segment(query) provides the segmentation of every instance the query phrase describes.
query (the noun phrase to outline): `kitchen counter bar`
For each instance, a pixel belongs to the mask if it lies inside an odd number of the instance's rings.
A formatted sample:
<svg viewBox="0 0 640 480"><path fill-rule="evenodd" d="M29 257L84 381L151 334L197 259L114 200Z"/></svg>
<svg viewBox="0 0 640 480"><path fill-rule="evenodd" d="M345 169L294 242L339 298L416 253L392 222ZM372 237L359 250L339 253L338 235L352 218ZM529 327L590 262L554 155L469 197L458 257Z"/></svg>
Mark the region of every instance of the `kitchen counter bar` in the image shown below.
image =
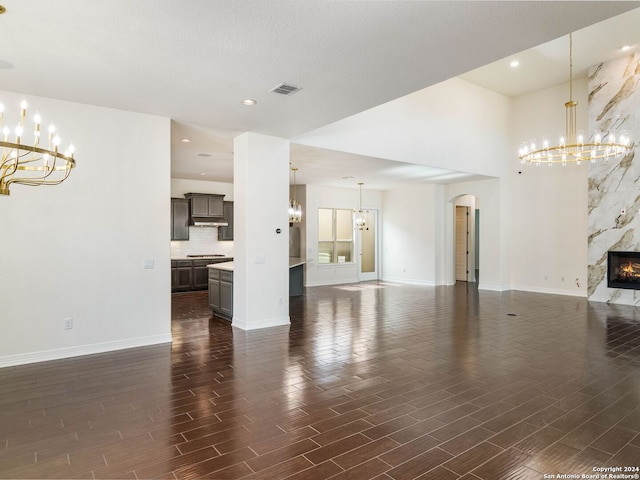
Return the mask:
<svg viewBox="0 0 640 480"><path fill-rule="evenodd" d="M171 260L202 260L217 261L222 261L227 262L233 260L233 256L180 256L178 257L172 257Z"/></svg>
<svg viewBox="0 0 640 480"><path fill-rule="evenodd" d="M208 268L211 268L228 271L233 271L234 267L234 261L227 261L229 262L224 262L213 264L207 265ZM297 257L289 257L289 268L297 267L306 264L312 261L303 258Z"/></svg>
<svg viewBox="0 0 640 480"><path fill-rule="evenodd" d="M304 265L311 261L304 258L296 257L289 257L289 268L290 272L289 279L289 296L296 296L303 295L304 291ZM207 265L208 268L223 271L233 272L234 268L234 262L226 262L222 263L218 263Z"/></svg>

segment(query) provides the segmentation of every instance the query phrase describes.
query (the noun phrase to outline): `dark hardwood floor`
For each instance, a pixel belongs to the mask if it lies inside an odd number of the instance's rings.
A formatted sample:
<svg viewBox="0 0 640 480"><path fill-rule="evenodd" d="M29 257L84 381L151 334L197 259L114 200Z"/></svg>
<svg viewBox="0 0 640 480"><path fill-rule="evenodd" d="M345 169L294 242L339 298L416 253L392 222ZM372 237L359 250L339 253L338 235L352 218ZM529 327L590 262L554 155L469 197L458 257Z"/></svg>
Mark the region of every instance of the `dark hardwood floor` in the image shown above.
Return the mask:
<svg viewBox="0 0 640 480"><path fill-rule="evenodd" d="M531 293L476 291L471 284L432 288L377 282L341 286L308 288L304 297L291 298L291 326L246 332L232 329L227 321L210 317L205 292L173 295L173 344L0 369L0 478L23 478L326 479L402 479L459 480L544 479L556 474L595 475L594 467L640 467L640 310L632 307L590 303L580 298Z"/></svg>

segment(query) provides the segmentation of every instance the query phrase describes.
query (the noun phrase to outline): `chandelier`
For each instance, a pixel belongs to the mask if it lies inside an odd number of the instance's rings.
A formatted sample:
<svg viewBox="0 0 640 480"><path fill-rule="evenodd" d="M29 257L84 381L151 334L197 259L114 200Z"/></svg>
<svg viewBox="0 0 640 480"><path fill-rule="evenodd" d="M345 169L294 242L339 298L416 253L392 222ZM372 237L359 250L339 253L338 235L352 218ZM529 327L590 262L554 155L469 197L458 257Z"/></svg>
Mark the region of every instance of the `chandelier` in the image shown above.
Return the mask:
<svg viewBox="0 0 640 480"><path fill-rule="evenodd" d="M358 183L359 189L359 210L355 214L355 225L359 230L363 230L366 226L365 212L363 212L362 207L362 186L365 183L360 182Z"/></svg>
<svg viewBox="0 0 640 480"><path fill-rule="evenodd" d="M293 172L293 196L289 200L289 207L288 211L289 215L289 223L300 223L302 216L302 210L301 205L296 199L296 181L295 176L298 169L297 167L291 167L291 171Z"/></svg>
<svg viewBox="0 0 640 480"><path fill-rule="evenodd" d="M0 159L0 195L9 195L11 183L34 186L45 185L57 185L64 181L69 175L71 169L75 166L73 144L63 153L59 152L60 139L53 124L48 127L48 144L46 148L40 145L41 133L40 129L42 120L38 113L33 118L33 132L25 131L25 121L27 106L27 102L23 100L20 106L20 119L13 132L13 138L10 138L11 132L8 126L3 126L4 105L0 104L0 127L2 138L0 145L2 149ZM32 137L31 143L26 139Z"/></svg>
<svg viewBox="0 0 640 480"><path fill-rule="evenodd" d="M550 167L554 164L561 164L565 167L567 163L574 163L580 165L582 161L590 161L594 163L599 159L607 160L613 157L619 157L627 153L631 147L630 139L622 135L618 136L612 131L604 133L596 132L592 142L585 142L584 136L576 134L576 112L577 102L573 100L573 93L572 34L569 34L569 86L570 90L569 101L565 103L565 136L560 137L558 146L550 146L548 141L544 139L541 146L537 145L533 142L525 144L519 149L519 158L522 164L533 164L537 165L546 164Z"/></svg>

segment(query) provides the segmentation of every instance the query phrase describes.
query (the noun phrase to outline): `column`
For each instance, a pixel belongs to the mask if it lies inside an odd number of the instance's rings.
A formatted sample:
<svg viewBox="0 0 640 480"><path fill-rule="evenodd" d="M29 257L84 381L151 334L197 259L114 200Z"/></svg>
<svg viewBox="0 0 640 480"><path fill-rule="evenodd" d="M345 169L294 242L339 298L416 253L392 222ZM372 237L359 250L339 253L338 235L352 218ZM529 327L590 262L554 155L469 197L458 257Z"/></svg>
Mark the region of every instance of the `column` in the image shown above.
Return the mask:
<svg viewBox="0 0 640 480"><path fill-rule="evenodd" d="M288 140L249 132L245 132L234 139L234 287L233 296L234 306L232 326L248 330L289 324L288 214L289 176L289 158L290 146Z"/></svg>

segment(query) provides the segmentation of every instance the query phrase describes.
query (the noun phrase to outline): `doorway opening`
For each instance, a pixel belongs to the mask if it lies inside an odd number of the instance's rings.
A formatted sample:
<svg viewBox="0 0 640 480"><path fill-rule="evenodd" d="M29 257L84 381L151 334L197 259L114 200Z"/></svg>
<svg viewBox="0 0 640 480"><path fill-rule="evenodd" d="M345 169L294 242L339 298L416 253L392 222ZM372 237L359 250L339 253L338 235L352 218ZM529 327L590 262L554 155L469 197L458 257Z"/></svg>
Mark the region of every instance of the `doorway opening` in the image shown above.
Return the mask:
<svg viewBox="0 0 640 480"><path fill-rule="evenodd" d="M369 210L365 212L365 226L362 230L356 229L356 240L358 247L357 264L358 262L358 275L359 281L379 280L378 269L378 238L377 234L378 226L378 210Z"/></svg>
<svg viewBox="0 0 640 480"><path fill-rule="evenodd" d="M455 217L454 240L455 262L455 280L466 282L478 282L479 274L479 214L478 203L476 197L472 195L463 195L455 199Z"/></svg>

